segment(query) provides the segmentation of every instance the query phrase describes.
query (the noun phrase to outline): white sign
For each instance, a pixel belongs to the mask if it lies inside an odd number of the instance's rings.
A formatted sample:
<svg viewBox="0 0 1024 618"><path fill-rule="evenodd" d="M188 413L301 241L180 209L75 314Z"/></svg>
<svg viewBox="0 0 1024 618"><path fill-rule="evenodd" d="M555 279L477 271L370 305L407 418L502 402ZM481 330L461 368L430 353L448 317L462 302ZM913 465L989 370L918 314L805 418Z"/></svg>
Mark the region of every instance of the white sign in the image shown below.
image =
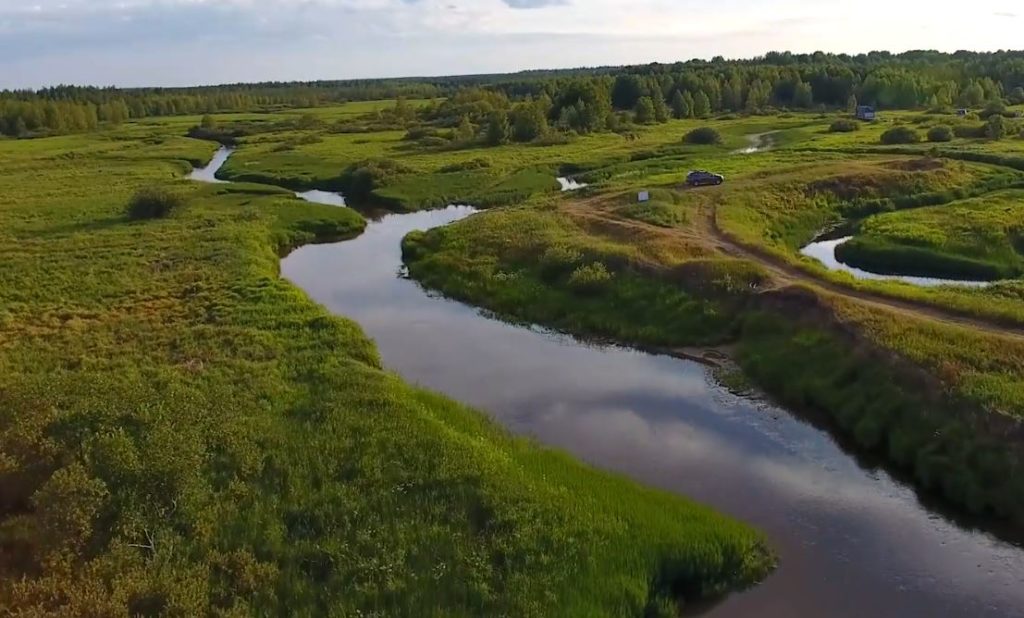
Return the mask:
<svg viewBox="0 0 1024 618"><path fill-rule="evenodd" d="M650 196L649 191L644 191L638 192L638 196L637 198L639 203L647 202L650 200Z"/></svg>

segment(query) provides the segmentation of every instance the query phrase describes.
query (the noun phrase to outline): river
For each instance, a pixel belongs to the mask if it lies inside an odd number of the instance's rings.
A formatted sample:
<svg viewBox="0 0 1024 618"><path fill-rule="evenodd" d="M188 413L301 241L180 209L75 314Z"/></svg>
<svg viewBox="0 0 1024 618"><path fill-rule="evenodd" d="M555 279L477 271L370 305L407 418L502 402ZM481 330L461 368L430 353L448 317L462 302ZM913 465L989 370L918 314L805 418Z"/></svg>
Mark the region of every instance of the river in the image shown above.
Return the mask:
<svg viewBox="0 0 1024 618"><path fill-rule="evenodd" d="M387 215L370 222L364 234L350 241L301 247L281 262L281 274L335 313L356 320L376 342L385 364L408 380L477 407L511 429L570 452L596 466L626 474L644 483L686 495L748 522L766 532L781 561L778 570L761 585L704 609L702 615L718 618L873 617L1024 617L1024 550L985 531L965 527L923 504L914 491L881 468L861 463L825 432L777 406L732 394L717 385L703 364L616 347L596 346L538 328L523 328L494 319L471 307L428 292L401 276L400 240L410 231L444 225L474 214L469 206L453 206L435 211Z"/></svg>

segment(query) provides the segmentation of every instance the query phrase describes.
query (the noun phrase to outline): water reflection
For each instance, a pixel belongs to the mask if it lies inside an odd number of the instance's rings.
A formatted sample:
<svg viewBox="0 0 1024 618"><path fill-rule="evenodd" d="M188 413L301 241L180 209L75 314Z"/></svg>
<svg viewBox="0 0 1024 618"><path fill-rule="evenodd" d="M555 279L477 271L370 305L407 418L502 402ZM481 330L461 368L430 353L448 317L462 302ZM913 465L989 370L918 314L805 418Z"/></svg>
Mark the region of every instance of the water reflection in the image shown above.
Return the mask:
<svg viewBox="0 0 1024 618"><path fill-rule="evenodd" d="M715 506L764 529L781 555L782 566L765 584L708 609L708 616L790 618L797 616L879 617L932 616L1021 616L1024 611L1024 551L985 533L965 530L922 507L913 492L881 470L864 470L824 432L773 406L737 397L715 386L701 365L615 347L597 347L539 329L522 328L491 319L462 304L424 293L415 283L401 278L400 240L408 231L442 225L473 214L472 207L454 206L444 210L387 216L369 225L364 236L343 243L303 247L281 262L284 275L334 311L354 319L375 339L386 364L406 378L487 411L512 429L568 450L587 461Z"/></svg>

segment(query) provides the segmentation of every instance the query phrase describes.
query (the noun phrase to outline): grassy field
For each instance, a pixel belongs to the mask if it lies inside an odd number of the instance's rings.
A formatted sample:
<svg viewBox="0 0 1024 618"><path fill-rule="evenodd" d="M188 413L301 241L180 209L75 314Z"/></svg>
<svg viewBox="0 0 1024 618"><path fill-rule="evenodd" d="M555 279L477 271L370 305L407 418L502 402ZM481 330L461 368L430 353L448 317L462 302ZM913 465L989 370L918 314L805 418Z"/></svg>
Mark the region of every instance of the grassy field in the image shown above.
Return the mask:
<svg viewBox="0 0 1024 618"><path fill-rule="evenodd" d="M772 566L764 539L752 529L689 502L586 467L567 457L506 434L474 410L410 386L382 369L373 345L353 322L332 316L278 276L279 253L301 243L358 235L365 222L355 211L307 204L283 190L254 185L200 185L182 180L189 163L208 160L216 145L182 137L190 121L176 118L83 136L0 142L0 290L0 603L10 615L132 615L643 616L672 614L675 601L713 595L758 581ZM136 188L157 183L187 196L186 207L167 219L129 222L122 213Z"/></svg>

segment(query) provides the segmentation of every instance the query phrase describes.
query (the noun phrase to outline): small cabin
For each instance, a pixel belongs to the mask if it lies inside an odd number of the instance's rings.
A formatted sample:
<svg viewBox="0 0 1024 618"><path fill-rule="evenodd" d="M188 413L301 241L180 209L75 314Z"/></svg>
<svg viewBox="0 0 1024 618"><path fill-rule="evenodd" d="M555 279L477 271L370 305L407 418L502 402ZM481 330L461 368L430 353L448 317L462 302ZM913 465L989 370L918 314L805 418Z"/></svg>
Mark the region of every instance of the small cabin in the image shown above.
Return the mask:
<svg viewBox="0 0 1024 618"><path fill-rule="evenodd" d="M861 105L856 108L856 118L863 121L874 121L876 118L876 112L874 106Z"/></svg>

